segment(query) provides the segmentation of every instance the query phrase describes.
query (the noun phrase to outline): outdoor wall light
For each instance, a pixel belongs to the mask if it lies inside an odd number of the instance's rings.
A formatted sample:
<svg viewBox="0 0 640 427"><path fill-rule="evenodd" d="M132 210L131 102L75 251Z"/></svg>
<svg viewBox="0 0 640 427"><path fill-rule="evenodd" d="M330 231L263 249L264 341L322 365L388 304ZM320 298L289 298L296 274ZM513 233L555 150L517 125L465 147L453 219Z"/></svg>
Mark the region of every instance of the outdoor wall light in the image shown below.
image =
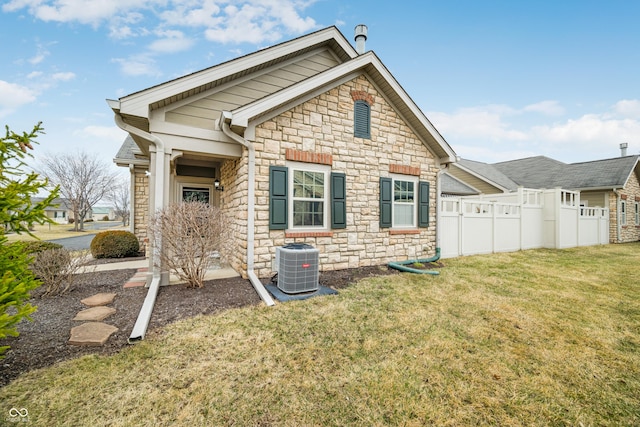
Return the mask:
<svg viewBox="0 0 640 427"><path fill-rule="evenodd" d="M214 184L214 186L215 190L220 191L224 191L224 187L220 185L220 183L219 179L215 179Z"/></svg>

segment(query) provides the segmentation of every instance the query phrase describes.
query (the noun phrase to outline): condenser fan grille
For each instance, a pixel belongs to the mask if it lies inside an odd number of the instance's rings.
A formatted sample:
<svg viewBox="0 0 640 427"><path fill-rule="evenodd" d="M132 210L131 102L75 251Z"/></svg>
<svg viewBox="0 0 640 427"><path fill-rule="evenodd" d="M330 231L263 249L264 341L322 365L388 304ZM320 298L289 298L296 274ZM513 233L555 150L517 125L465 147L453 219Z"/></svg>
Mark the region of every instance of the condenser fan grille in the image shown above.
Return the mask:
<svg viewBox="0 0 640 427"><path fill-rule="evenodd" d="M278 272L277 281L277 287L282 291L286 293L296 293L309 292L317 290L319 286L318 280L319 272L319 250L307 244L292 244L276 248L276 267Z"/></svg>

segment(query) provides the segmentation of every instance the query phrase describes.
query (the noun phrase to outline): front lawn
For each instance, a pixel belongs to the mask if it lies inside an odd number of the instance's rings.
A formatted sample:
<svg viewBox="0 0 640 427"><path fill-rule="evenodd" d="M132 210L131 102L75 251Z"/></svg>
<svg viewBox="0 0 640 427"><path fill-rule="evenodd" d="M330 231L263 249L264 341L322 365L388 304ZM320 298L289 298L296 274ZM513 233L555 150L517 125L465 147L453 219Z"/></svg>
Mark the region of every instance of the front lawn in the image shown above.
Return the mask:
<svg viewBox="0 0 640 427"><path fill-rule="evenodd" d="M315 426L338 425L375 426L399 425L596 426L640 425L640 243L559 250L537 250L445 260L439 277L407 274L367 279L332 296L282 304L230 310L218 315L182 320L113 357L89 356L25 375L0 390L0 421L10 420L10 409L27 409L29 426L183 426L250 425Z"/></svg>

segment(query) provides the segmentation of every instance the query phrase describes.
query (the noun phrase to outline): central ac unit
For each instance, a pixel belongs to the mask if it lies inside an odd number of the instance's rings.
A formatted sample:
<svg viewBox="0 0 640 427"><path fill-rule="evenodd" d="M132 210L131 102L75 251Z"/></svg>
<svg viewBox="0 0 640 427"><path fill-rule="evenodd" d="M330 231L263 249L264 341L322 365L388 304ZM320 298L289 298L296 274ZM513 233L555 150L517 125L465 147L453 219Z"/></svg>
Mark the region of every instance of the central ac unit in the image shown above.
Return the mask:
<svg viewBox="0 0 640 427"><path fill-rule="evenodd" d="M291 244L276 248L275 268L277 272L277 287L282 291L286 293L298 293L316 291L319 287L319 250L307 244Z"/></svg>

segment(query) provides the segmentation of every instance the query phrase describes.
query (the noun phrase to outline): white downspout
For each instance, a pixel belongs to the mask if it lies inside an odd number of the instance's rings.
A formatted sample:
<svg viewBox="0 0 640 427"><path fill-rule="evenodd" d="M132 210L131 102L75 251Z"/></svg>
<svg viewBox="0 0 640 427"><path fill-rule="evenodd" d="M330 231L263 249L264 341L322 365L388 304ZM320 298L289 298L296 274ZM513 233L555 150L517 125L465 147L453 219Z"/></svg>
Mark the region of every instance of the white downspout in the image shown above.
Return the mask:
<svg viewBox="0 0 640 427"><path fill-rule="evenodd" d="M231 113L224 111L220 122L223 133L232 139L248 149L249 158L248 171L248 202L247 207L248 211L247 220L247 274L251 283L261 299L268 306L272 306L276 304L262 283L254 272L255 223L255 148L247 140L231 131L228 122L230 122L232 117Z"/></svg>
<svg viewBox="0 0 640 427"><path fill-rule="evenodd" d="M141 341L144 337L148 326L161 282L161 267L155 263L159 260L161 245L161 241L157 245L152 245L152 279L146 296L132 331L128 340L129 344ZM119 114L115 114L115 122L120 128L129 133L139 136L152 143L155 147L155 158L152 166L152 176L160 177L164 177L165 167L165 151L164 144L161 139L154 135L139 129L124 122ZM154 212L164 208L164 178L161 183L156 180L153 197Z"/></svg>

